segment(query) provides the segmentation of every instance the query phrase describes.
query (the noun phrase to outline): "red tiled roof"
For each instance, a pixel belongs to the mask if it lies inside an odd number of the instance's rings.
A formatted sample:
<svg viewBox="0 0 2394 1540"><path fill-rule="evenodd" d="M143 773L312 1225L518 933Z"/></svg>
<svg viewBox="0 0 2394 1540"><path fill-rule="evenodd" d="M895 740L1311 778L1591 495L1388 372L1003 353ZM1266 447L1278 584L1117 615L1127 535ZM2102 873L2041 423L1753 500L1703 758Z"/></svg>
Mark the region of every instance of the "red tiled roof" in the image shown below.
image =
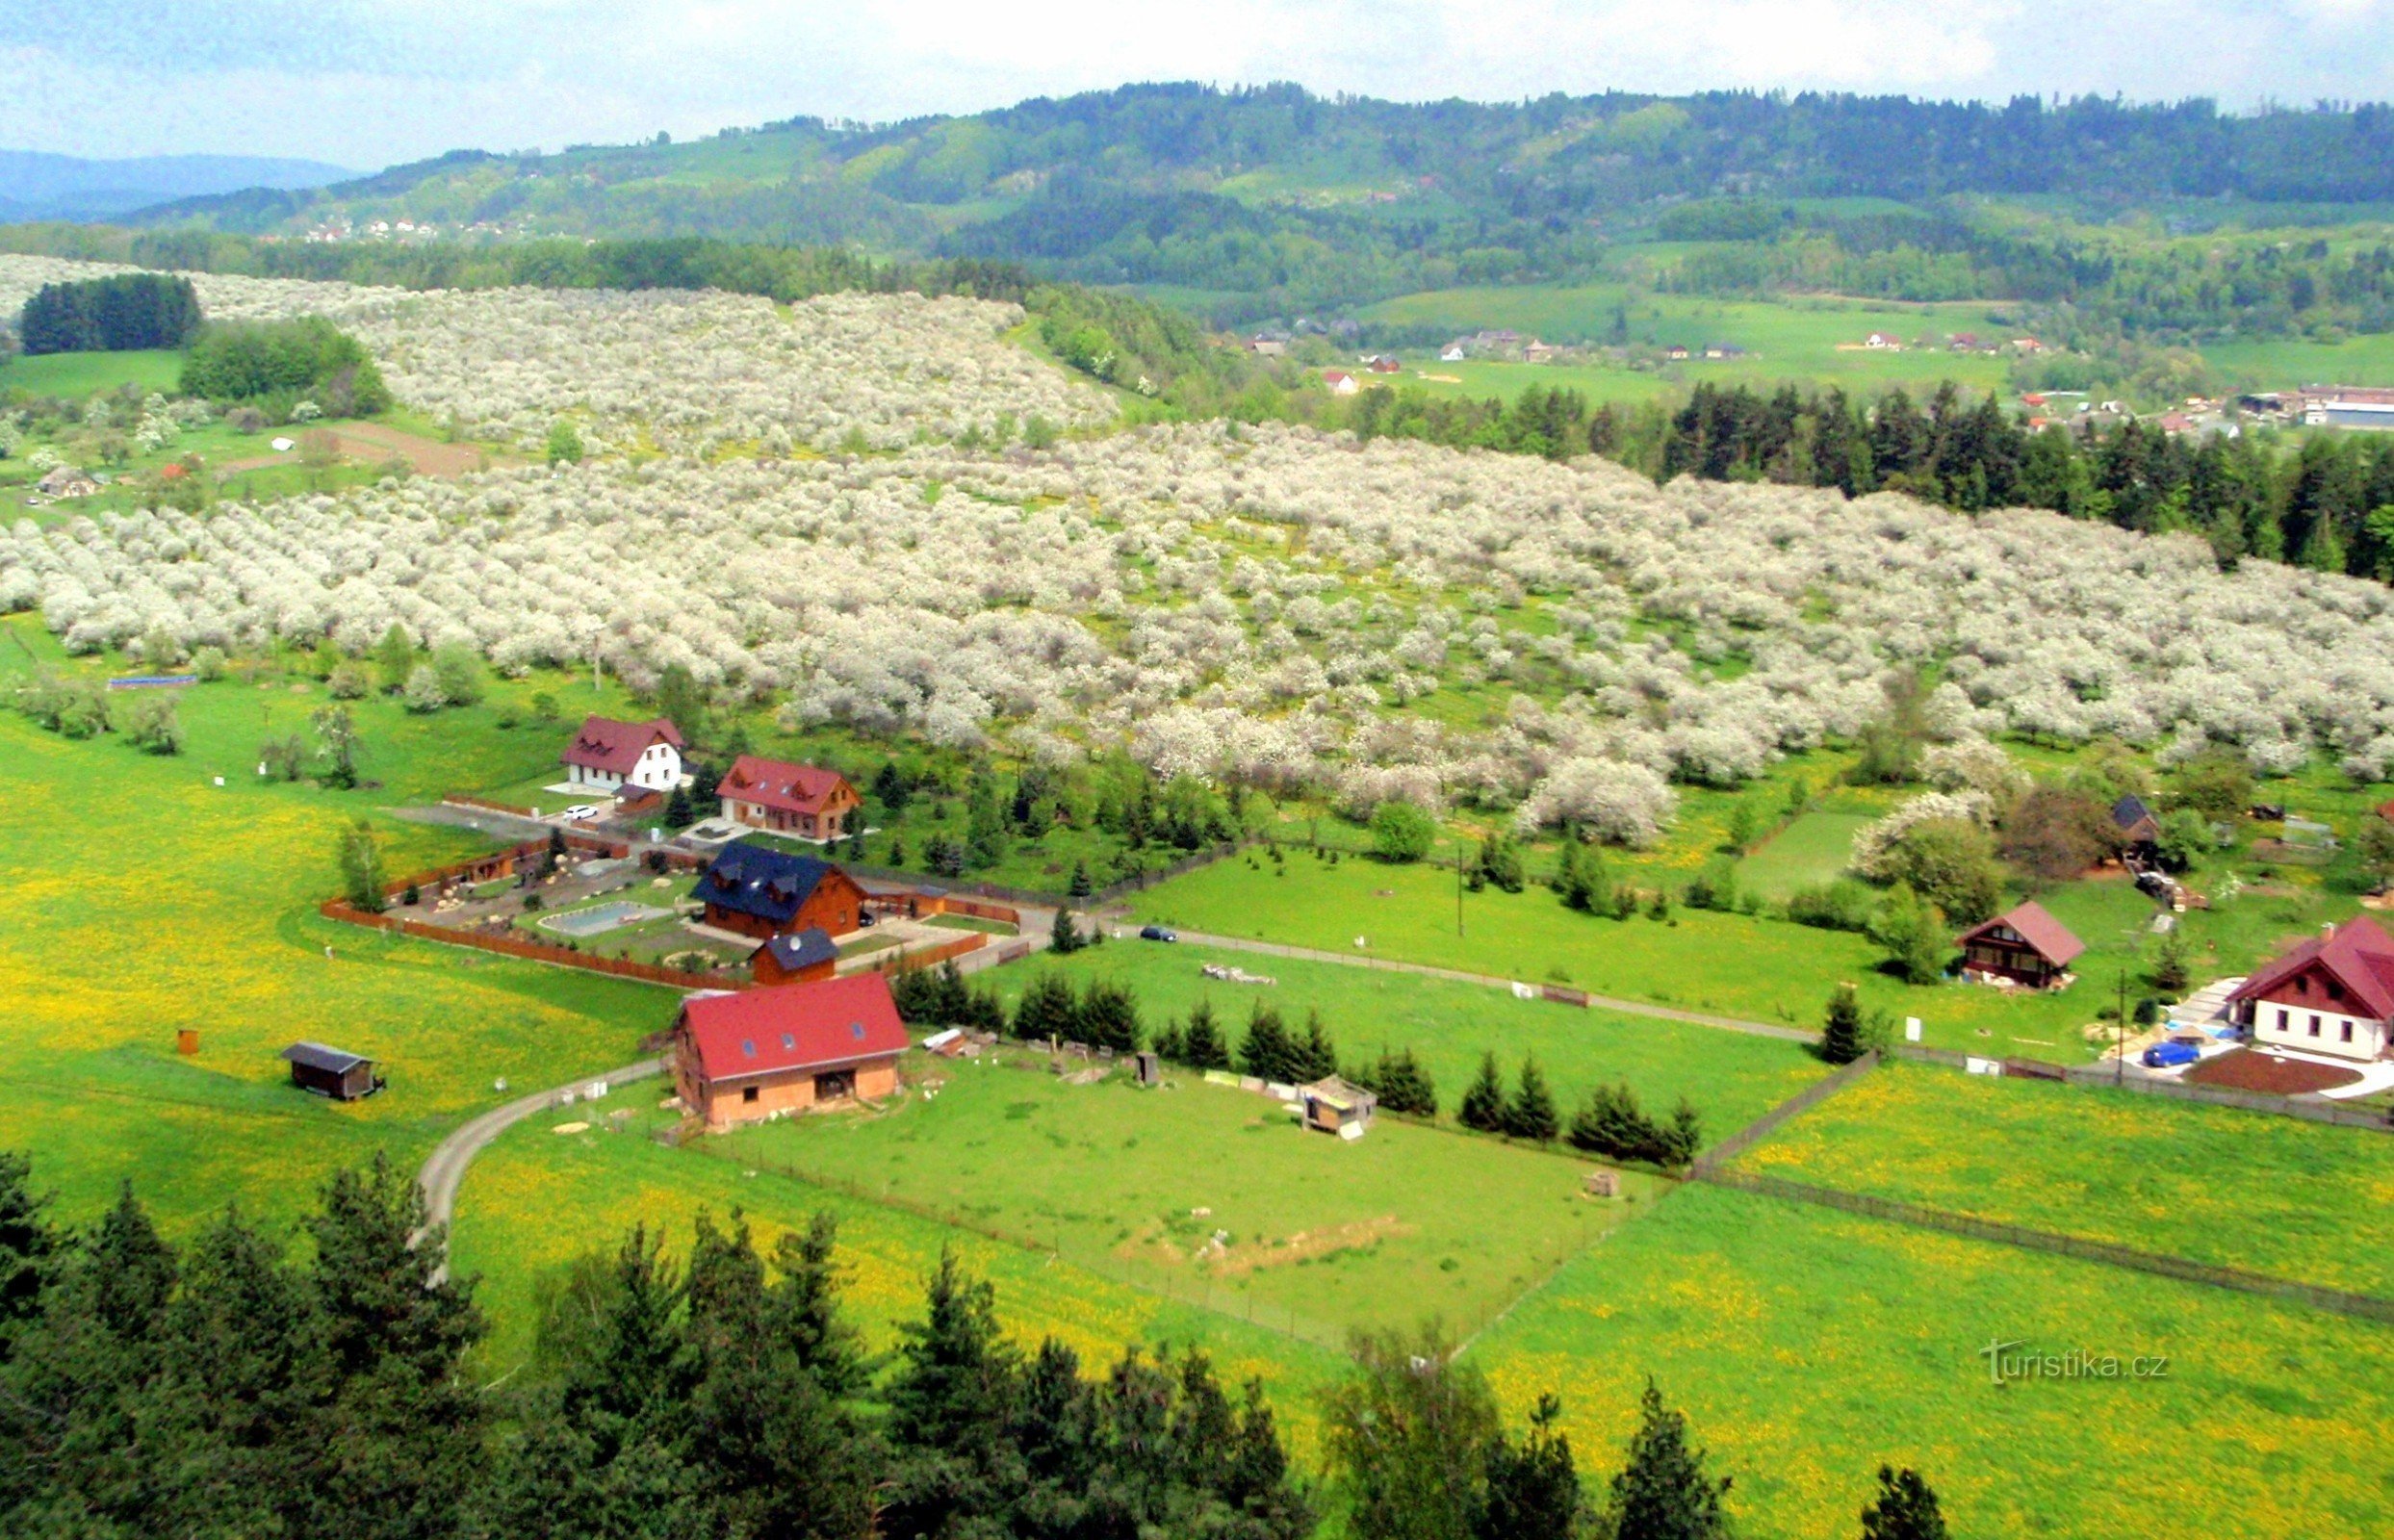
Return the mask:
<svg viewBox="0 0 2394 1540"><path fill-rule="evenodd" d="M865 971L849 977L691 998L683 1007L682 1021L696 1048L702 1074L709 1082L897 1055L911 1044L882 973Z"/></svg>
<svg viewBox="0 0 2394 1540"><path fill-rule="evenodd" d="M2253 973L2228 996L2231 1002L2262 998L2317 961L2379 1019L2394 1018L2394 941L2374 919L2363 914L2339 926L2331 937L2309 938Z"/></svg>
<svg viewBox="0 0 2394 1540"><path fill-rule="evenodd" d="M847 783L837 772L801 764L767 759L753 756L740 756L721 780L717 789L720 796L793 813L819 814L832 791Z"/></svg>
<svg viewBox="0 0 2394 1540"><path fill-rule="evenodd" d="M2028 901L1965 934L1957 943L1965 945L1987 935L1998 927L2007 927L2020 936L2053 966L2065 966L2085 951L2084 944L2070 930L2034 901Z"/></svg>
<svg viewBox="0 0 2394 1540"><path fill-rule="evenodd" d="M679 750L684 746L682 735L670 721L660 718L635 724L595 715L588 716L563 753L562 762L627 776L637 766L642 752L661 741Z"/></svg>

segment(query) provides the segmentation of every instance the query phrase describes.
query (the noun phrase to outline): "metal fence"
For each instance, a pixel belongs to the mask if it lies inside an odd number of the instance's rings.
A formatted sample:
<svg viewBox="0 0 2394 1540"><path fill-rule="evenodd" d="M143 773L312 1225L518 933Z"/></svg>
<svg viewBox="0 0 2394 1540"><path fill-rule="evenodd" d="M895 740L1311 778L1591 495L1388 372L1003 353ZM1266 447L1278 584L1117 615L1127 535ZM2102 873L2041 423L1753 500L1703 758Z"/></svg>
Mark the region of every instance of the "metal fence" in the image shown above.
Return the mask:
<svg viewBox="0 0 2394 1540"><path fill-rule="evenodd" d="M2348 1316L2394 1324L2394 1300L2342 1291L2058 1233L1997 1222L1885 1198L1817 1187L1771 1176L1711 1168L1700 1162L1690 1176L1706 1183L2026 1249L2096 1262L2180 1281L2291 1301Z"/></svg>
<svg viewBox="0 0 2394 1540"><path fill-rule="evenodd" d="M2073 1085L2229 1107L2339 1126L2394 1132L2394 1114L2383 1108L2355 1107L2324 1100L2311 1100L2144 1077L2119 1075L2115 1070L2090 1065L2066 1070L2065 1078Z"/></svg>

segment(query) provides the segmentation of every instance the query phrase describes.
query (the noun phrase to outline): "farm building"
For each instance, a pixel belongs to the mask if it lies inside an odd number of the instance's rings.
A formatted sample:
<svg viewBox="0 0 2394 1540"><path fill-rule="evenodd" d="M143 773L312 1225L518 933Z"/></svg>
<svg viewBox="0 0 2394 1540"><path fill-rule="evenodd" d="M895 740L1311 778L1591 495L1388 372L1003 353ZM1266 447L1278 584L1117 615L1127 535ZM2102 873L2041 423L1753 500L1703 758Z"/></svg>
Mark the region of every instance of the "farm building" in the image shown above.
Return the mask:
<svg viewBox="0 0 2394 1540"><path fill-rule="evenodd" d="M693 889L692 898L704 905L706 924L766 940L783 934L814 929L836 937L859 930L865 891L840 868L824 861L740 839L722 849Z"/></svg>
<svg viewBox="0 0 2394 1540"><path fill-rule="evenodd" d="M2394 1053L2394 941L2374 919L2361 915L2340 926L2329 926L2248 977L2227 996L2231 1019L2248 1028L2254 1046L2278 1046L2352 1060L2375 1060Z"/></svg>
<svg viewBox="0 0 2394 1540"><path fill-rule="evenodd" d="M845 779L833 770L742 755L723 777L718 785L722 816L730 821L825 842L848 834L848 819L861 806L861 798Z"/></svg>
<svg viewBox="0 0 2394 1540"><path fill-rule="evenodd" d="M2072 979L2067 966L2085 950L2083 942L2039 905L2030 900L1959 937L1957 944L1964 950L1963 976L2000 981L2040 988L2063 987Z"/></svg>
<svg viewBox="0 0 2394 1540"><path fill-rule="evenodd" d="M359 1100L383 1087L371 1059L310 1040L292 1044L278 1055L291 1065L291 1083L301 1089L338 1101Z"/></svg>
<svg viewBox="0 0 2394 1540"><path fill-rule="evenodd" d="M2157 858L2161 833L2157 815L2141 797L2131 793L2120 798L2111 810L2111 819L2116 834L2131 863L2151 861Z"/></svg>
<svg viewBox="0 0 2394 1540"><path fill-rule="evenodd" d="M682 737L672 722L661 718L633 724L592 714L578 730L561 756L569 783L613 793L626 785L668 792L681 783Z"/></svg>
<svg viewBox="0 0 2394 1540"><path fill-rule="evenodd" d="M1299 1088L1305 1126L1350 1139L1358 1138L1369 1125L1377 1110L1377 1094L1350 1083L1335 1074Z"/></svg>
<svg viewBox="0 0 2394 1540"><path fill-rule="evenodd" d="M759 985L769 986L824 980L833 977L838 953L829 935L819 928L811 928L773 937L759 947L751 957L752 978Z"/></svg>
<svg viewBox="0 0 2394 1540"><path fill-rule="evenodd" d="M1361 387L1351 374L1342 371L1330 370L1324 372L1321 377L1326 388L1335 396L1351 396L1356 394Z"/></svg>
<svg viewBox="0 0 2394 1540"><path fill-rule="evenodd" d="M882 974L868 971L846 978L693 997L684 1003L672 1033L673 1072L683 1106L714 1130L836 1103L884 1098L897 1091L896 1061L911 1043Z"/></svg>

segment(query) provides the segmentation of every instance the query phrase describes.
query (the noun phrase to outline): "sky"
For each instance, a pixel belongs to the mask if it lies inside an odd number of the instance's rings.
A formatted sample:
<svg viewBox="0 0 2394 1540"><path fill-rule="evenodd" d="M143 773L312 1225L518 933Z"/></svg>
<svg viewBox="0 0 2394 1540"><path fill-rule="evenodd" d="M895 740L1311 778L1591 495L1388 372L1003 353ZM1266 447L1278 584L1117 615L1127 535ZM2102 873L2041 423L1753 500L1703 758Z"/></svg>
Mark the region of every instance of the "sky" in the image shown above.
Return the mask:
<svg viewBox="0 0 2394 1540"><path fill-rule="evenodd" d="M798 116L879 120L986 108L1136 81L1274 82L1406 100L1727 88L1820 89L1955 97L2096 93L2149 100L2210 95L2227 108L2394 97L2394 0L2108 0L2098 6L2015 0L920 0L907 4L767 0L0 0L0 147L100 157L190 153L289 155L367 169L466 146L503 151L704 133Z"/></svg>

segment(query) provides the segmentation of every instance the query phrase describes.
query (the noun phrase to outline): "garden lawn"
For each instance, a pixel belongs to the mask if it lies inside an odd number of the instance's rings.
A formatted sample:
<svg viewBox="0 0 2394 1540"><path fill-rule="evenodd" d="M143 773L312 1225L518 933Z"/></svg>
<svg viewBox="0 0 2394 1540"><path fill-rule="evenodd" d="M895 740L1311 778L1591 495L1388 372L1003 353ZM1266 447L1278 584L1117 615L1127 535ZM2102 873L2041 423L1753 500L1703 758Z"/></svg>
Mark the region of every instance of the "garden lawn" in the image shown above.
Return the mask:
<svg viewBox="0 0 2394 1540"><path fill-rule="evenodd" d="M1382 1118L1354 1142L1300 1127L1286 1103L1173 1070L1159 1089L1133 1085L1126 1065L1099 1084L1072 1086L1050 1072L1045 1054L1012 1050L996 1065L987 1057L909 1066L937 1095L910 1094L875 1116L826 1115L757 1126L707 1140L696 1149L911 1206L919 1213L1058 1249L1090 1270L1290 1329L1333 1348L1355 1326L1404 1326L1431 1314L1475 1325L1615 1224L1652 1204L1661 1182L1630 1173L1623 1200L1596 1200L1583 1194L1583 1158ZM1218 1231L1228 1234L1218 1256L1205 1249Z"/></svg>
<svg viewBox="0 0 2394 1540"><path fill-rule="evenodd" d="M1381 1049L1410 1048L1431 1074L1448 1119L1487 1051L1496 1052L1509 1086L1525 1054L1535 1056L1565 1116L1598 1084L1626 1082L1651 1113L1665 1116L1683 1095L1699 1109L1709 1142L1728 1136L1827 1072L1806 1046L1772 1038L1516 997L1500 988L1352 966L1258 955L1186 943L1173 945L1123 939L1059 959L1047 954L982 975L1013 1002L1038 971L1059 972L1079 986L1090 977L1108 977L1132 990L1150 1037L1169 1020L1184 1020L1198 999L1210 1000L1219 1026L1235 1048L1252 1006L1268 1003L1300 1033L1307 1012L1318 1011L1345 1064L1359 1065L1375 1060ZM1275 979L1269 988L1207 980L1199 970L1211 962Z"/></svg>
<svg viewBox="0 0 2394 1540"><path fill-rule="evenodd" d="M1874 819L1872 813L1823 811L1805 812L1738 863L1737 874L1740 889L1750 889L1776 903L1784 904L1789 896L1803 888L1825 885L1845 873L1851 860L1853 836Z"/></svg>
<svg viewBox="0 0 2394 1540"><path fill-rule="evenodd" d="M2048 1082L1975 1077L1925 1065L1895 1064L1815 1108L1739 1159L1746 1169L2394 1299L2394 1138L2373 1130L2330 1126L2227 1108Z"/></svg>
<svg viewBox="0 0 2394 1540"><path fill-rule="evenodd" d="M1312 1460L1315 1393L1338 1374L1344 1360L1336 1352L1202 1306L1161 1296L1049 1256L741 1163L707 1142L676 1150L645 1138L660 1082L626 1086L605 1100L529 1119L496 1142L471 1168L460 1193L451 1254L460 1276L481 1275L478 1297L496 1323L481 1363L492 1378L520 1365L531 1346L540 1280L587 1250L610 1251L635 1221L663 1236L672 1252L686 1254L694 1216L704 1208L723 1222L741 1213L767 1252L778 1235L827 1210L840 1223L838 1260L848 1271L842 1305L877 1351L894 1348L898 1322L921 1318L924 1285L943 1246L954 1246L968 1268L994 1283L999 1321L1025 1348L1051 1334L1074 1347L1092 1372L1132 1344L1203 1348L1228 1383L1260 1375L1297 1447ZM608 1132L605 1115L618 1106L638 1109L630 1132ZM560 1137L556 1124L589 1121L589 1131ZM1031 1078L1007 1071L987 1072L1010 1082Z"/></svg>
<svg viewBox="0 0 2394 1540"><path fill-rule="evenodd" d="M184 354L175 348L143 350L66 352L19 357L0 368L0 396L19 390L36 397L80 399L128 384L166 396L177 395Z"/></svg>
<svg viewBox="0 0 2394 1540"><path fill-rule="evenodd" d="M2085 993L2026 997L1958 985L1914 988L1878 972L1883 954L1864 937L1775 920L1675 907L1670 920L1596 918L1564 909L1552 891L1534 886L1516 895L1491 889L1464 897L1464 935L1455 935L1454 875L1424 865L1396 866L1351 858L1333 865L1300 852L1280 863L1229 860L1160 884L1130 900L1139 919L1200 932L1263 939L1365 958L1378 957L1452 967L1534 983L1555 982L1606 995L1772 1024L1817 1028L1828 997L1839 982L1856 982L1867 1006L1923 1018L1925 1040L1937 1045L2081 1061L2091 1056L2077 1030L2100 1002ZM1278 959L1259 959L1245 964L1261 973ZM2103 937L2079 931L2092 946Z"/></svg>
<svg viewBox="0 0 2394 1540"><path fill-rule="evenodd" d="M1806 1540L1851 1533L1881 1461L1918 1469L1938 1490L1954 1540L2002 1540L2039 1534L2107 1540L2199 1534L2226 1539L2381 1534L2394 1527L2394 1486L2370 1430L2394 1418L2393 1331L2332 1315L1715 1188L1689 1186L1577 1260L1468 1350L1495 1381L1509 1417L1525 1417L1542 1392L1558 1391L1575 1455L1601 1479L1616 1469L1648 1374L1734 1484L1726 1503L1747 1540ZM2167 1377L2022 1381L1996 1387L1980 1351L1993 1341L2025 1344L2015 1351L2167 1356Z"/></svg>
<svg viewBox="0 0 2394 1540"><path fill-rule="evenodd" d="M379 814L399 790L467 778L506 735L461 731L448 749L427 720L375 706L361 711L373 772L394 783L379 792L259 783L253 770L262 721L276 732L298 728L322 695L226 680L184 691L181 709L192 746L182 757L148 757L113 735L78 742L44 733L13 713L0 714L0 770L13 791L0 805L0 982L13 1005L0 1040L0 1146L27 1151L68 1219L90 1218L128 1178L171 1231L229 1202L280 1220L306 1210L329 1170L383 1151L411 1168L450 1126L502 1098L492 1082L532 1087L624 1064L673 1011L672 991L390 937L320 919L315 907L337 886L331 852L343 822L367 814L387 836L393 872L457 858L480 845L462 832L399 823ZM368 1101L339 1107L292 1089L278 1050L297 1039L318 1039L377 1058L390 1087ZM55 644L20 621L10 628L28 650L56 660ZM195 1029L200 1051L178 1057L176 1032ZM22 663L27 652L0 637L0 657Z"/></svg>

